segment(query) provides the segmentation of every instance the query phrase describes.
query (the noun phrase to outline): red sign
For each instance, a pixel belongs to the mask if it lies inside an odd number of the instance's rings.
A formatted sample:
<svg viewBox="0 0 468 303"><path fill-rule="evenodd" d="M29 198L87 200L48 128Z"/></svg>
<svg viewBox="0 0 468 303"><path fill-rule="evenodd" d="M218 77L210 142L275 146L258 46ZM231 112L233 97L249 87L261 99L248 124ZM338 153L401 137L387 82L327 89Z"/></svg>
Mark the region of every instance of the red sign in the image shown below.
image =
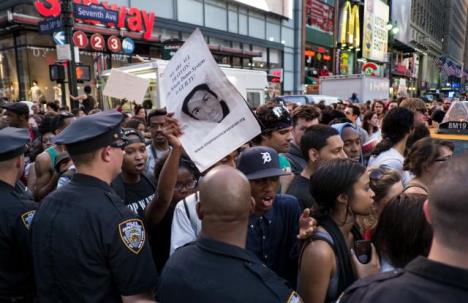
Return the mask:
<svg viewBox="0 0 468 303"><path fill-rule="evenodd" d="M87 36L84 32L80 31L76 31L73 35L73 41L74 45L81 49L85 48L88 46L89 42L89 40Z"/></svg>
<svg viewBox="0 0 468 303"><path fill-rule="evenodd" d="M100 5L106 9L118 12L118 19L117 24L112 23L108 24L103 24L106 26L121 29L127 29L134 32L143 32L143 38L148 41L152 35L155 18L155 14L135 8L128 8L125 6L119 6L116 4L109 4L107 0L101 3L97 0L73 0L74 4L93 5ZM35 0L34 4L38 12L45 17L55 17L61 15L61 4L60 0ZM94 20L82 20L83 22L95 25L100 23Z"/></svg>
<svg viewBox="0 0 468 303"><path fill-rule="evenodd" d="M115 36L110 36L107 41L107 45L109 50L116 53L121 51L122 50L122 46L121 42L119 38Z"/></svg>
<svg viewBox="0 0 468 303"><path fill-rule="evenodd" d="M313 28L321 32L327 33L333 36L334 30L334 12L335 8L322 2L319 0L307 0L305 5L306 9L306 23Z"/></svg>
<svg viewBox="0 0 468 303"><path fill-rule="evenodd" d="M90 40L91 44L91 46L94 50L98 50L99 51L103 50L105 45L105 41L104 37L100 34L97 33L92 35Z"/></svg>

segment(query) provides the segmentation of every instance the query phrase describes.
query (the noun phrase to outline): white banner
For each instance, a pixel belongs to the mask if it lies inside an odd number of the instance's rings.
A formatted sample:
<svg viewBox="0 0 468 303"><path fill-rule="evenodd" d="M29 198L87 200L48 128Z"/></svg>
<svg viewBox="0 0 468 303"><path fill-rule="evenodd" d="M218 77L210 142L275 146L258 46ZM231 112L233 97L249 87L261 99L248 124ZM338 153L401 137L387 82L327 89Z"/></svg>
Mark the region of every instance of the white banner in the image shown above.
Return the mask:
<svg viewBox="0 0 468 303"><path fill-rule="evenodd" d="M142 104L143 101L148 88L150 84L150 80L143 78L124 72L114 69L112 69L109 77L106 83L106 85L103 91L103 95L106 96L122 99L126 99L130 101L134 101L138 104Z"/></svg>
<svg viewBox="0 0 468 303"><path fill-rule="evenodd" d="M184 133L181 138L182 146L200 171L204 171L233 151L252 139L261 132L260 126L242 96L226 77L224 73L218 66L209 50L200 30L196 30L176 53L164 70L162 84L168 111L173 113L180 122Z"/></svg>

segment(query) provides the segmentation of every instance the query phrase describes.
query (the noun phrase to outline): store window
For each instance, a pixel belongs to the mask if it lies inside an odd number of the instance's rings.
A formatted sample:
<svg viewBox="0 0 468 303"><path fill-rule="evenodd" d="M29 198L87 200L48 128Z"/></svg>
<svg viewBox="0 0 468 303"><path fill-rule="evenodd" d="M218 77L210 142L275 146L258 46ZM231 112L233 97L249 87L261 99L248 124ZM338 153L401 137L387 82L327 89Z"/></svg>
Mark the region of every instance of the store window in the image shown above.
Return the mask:
<svg viewBox="0 0 468 303"><path fill-rule="evenodd" d="M281 43L285 44L285 45L290 47L294 47L294 33L293 29L282 27L282 39Z"/></svg>
<svg viewBox="0 0 468 303"><path fill-rule="evenodd" d="M15 53L13 48L13 39L12 35L1 37L0 42L0 97L5 98L9 100L14 100L18 99L18 91L19 87L18 82L16 62L15 57Z"/></svg>
<svg viewBox="0 0 468 303"><path fill-rule="evenodd" d="M277 68L281 68L281 51L276 49L269 49L270 62L270 68L272 69Z"/></svg>
<svg viewBox="0 0 468 303"><path fill-rule="evenodd" d="M268 66L267 65L267 49L262 47L257 46L253 46L253 51L262 53L261 54L261 57L254 57L253 60L253 68L261 70L267 70Z"/></svg>
<svg viewBox="0 0 468 303"><path fill-rule="evenodd" d="M202 0L177 0L178 17L179 21L187 22L192 24L203 25L203 5Z"/></svg>
<svg viewBox="0 0 468 303"><path fill-rule="evenodd" d="M227 30L227 16L226 3L221 1L213 0L205 0L205 26L225 31Z"/></svg>
<svg viewBox="0 0 468 303"><path fill-rule="evenodd" d="M239 34L245 35L249 34L247 33L248 25L248 20L247 15L243 14L244 13L239 13Z"/></svg>
<svg viewBox="0 0 468 303"><path fill-rule="evenodd" d="M316 46L306 47L305 54L305 67L306 73L311 74L309 75L315 77L319 75L322 76L328 76L332 70L332 53L330 49L322 47Z"/></svg>
<svg viewBox="0 0 468 303"><path fill-rule="evenodd" d="M143 9L148 11L153 12L158 16L156 17L161 17L171 19L173 19L175 15L174 12L174 0L159 0L155 1L141 0L131 0L131 5L132 7L136 7L143 10Z"/></svg>
<svg viewBox="0 0 468 303"><path fill-rule="evenodd" d="M265 39L265 19L263 15L251 12L249 12L249 36L256 37L256 38Z"/></svg>
<svg viewBox="0 0 468 303"><path fill-rule="evenodd" d="M237 11L232 11L234 10L229 9L228 16L229 24L229 32L238 33L238 16Z"/></svg>
<svg viewBox="0 0 468 303"><path fill-rule="evenodd" d="M268 40L274 42L281 42L281 29L280 22L276 20L269 18L267 18L266 38Z"/></svg>

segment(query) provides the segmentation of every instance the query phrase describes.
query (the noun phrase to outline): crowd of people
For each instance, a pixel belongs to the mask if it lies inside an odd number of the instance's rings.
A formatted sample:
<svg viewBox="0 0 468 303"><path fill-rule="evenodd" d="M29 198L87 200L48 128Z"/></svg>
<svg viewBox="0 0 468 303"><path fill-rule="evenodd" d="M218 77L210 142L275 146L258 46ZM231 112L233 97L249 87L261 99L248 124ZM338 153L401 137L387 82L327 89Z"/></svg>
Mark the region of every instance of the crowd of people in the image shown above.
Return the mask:
<svg viewBox="0 0 468 303"><path fill-rule="evenodd" d="M20 102L5 104L0 112L0 280L0 302L258 302L468 302L468 265L465 255L468 246L467 205L468 191L463 184L468 176L467 155L453 157L453 142L430 138L429 126L442 122L451 100L429 104L418 98L406 98L395 101L378 100L360 104L346 101L327 106L323 103L306 105L267 103L254 110L262 131L256 138L233 151L206 171L200 172L184 150L180 138L183 134L178 120L164 109L151 109L151 105L136 106L131 113L123 111L124 100L117 110L102 111L91 106L71 112L51 102L44 111ZM86 97L75 97L81 103Z"/></svg>

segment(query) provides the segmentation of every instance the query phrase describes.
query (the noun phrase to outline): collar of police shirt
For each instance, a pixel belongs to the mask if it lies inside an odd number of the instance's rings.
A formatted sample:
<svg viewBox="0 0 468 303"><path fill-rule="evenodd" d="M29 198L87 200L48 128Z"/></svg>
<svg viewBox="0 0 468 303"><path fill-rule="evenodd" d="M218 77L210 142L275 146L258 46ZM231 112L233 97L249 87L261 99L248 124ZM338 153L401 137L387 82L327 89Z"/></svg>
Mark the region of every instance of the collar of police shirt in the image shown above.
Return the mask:
<svg viewBox="0 0 468 303"><path fill-rule="evenodd" d="M462 288L468 290L468 270L456 267L451 266L443 263L431 260L421 256L411 262L405 267L405 271L409 272L416 275L421 276L429 280L436 281L443 284L451 285L458 288Z"/></svg>

